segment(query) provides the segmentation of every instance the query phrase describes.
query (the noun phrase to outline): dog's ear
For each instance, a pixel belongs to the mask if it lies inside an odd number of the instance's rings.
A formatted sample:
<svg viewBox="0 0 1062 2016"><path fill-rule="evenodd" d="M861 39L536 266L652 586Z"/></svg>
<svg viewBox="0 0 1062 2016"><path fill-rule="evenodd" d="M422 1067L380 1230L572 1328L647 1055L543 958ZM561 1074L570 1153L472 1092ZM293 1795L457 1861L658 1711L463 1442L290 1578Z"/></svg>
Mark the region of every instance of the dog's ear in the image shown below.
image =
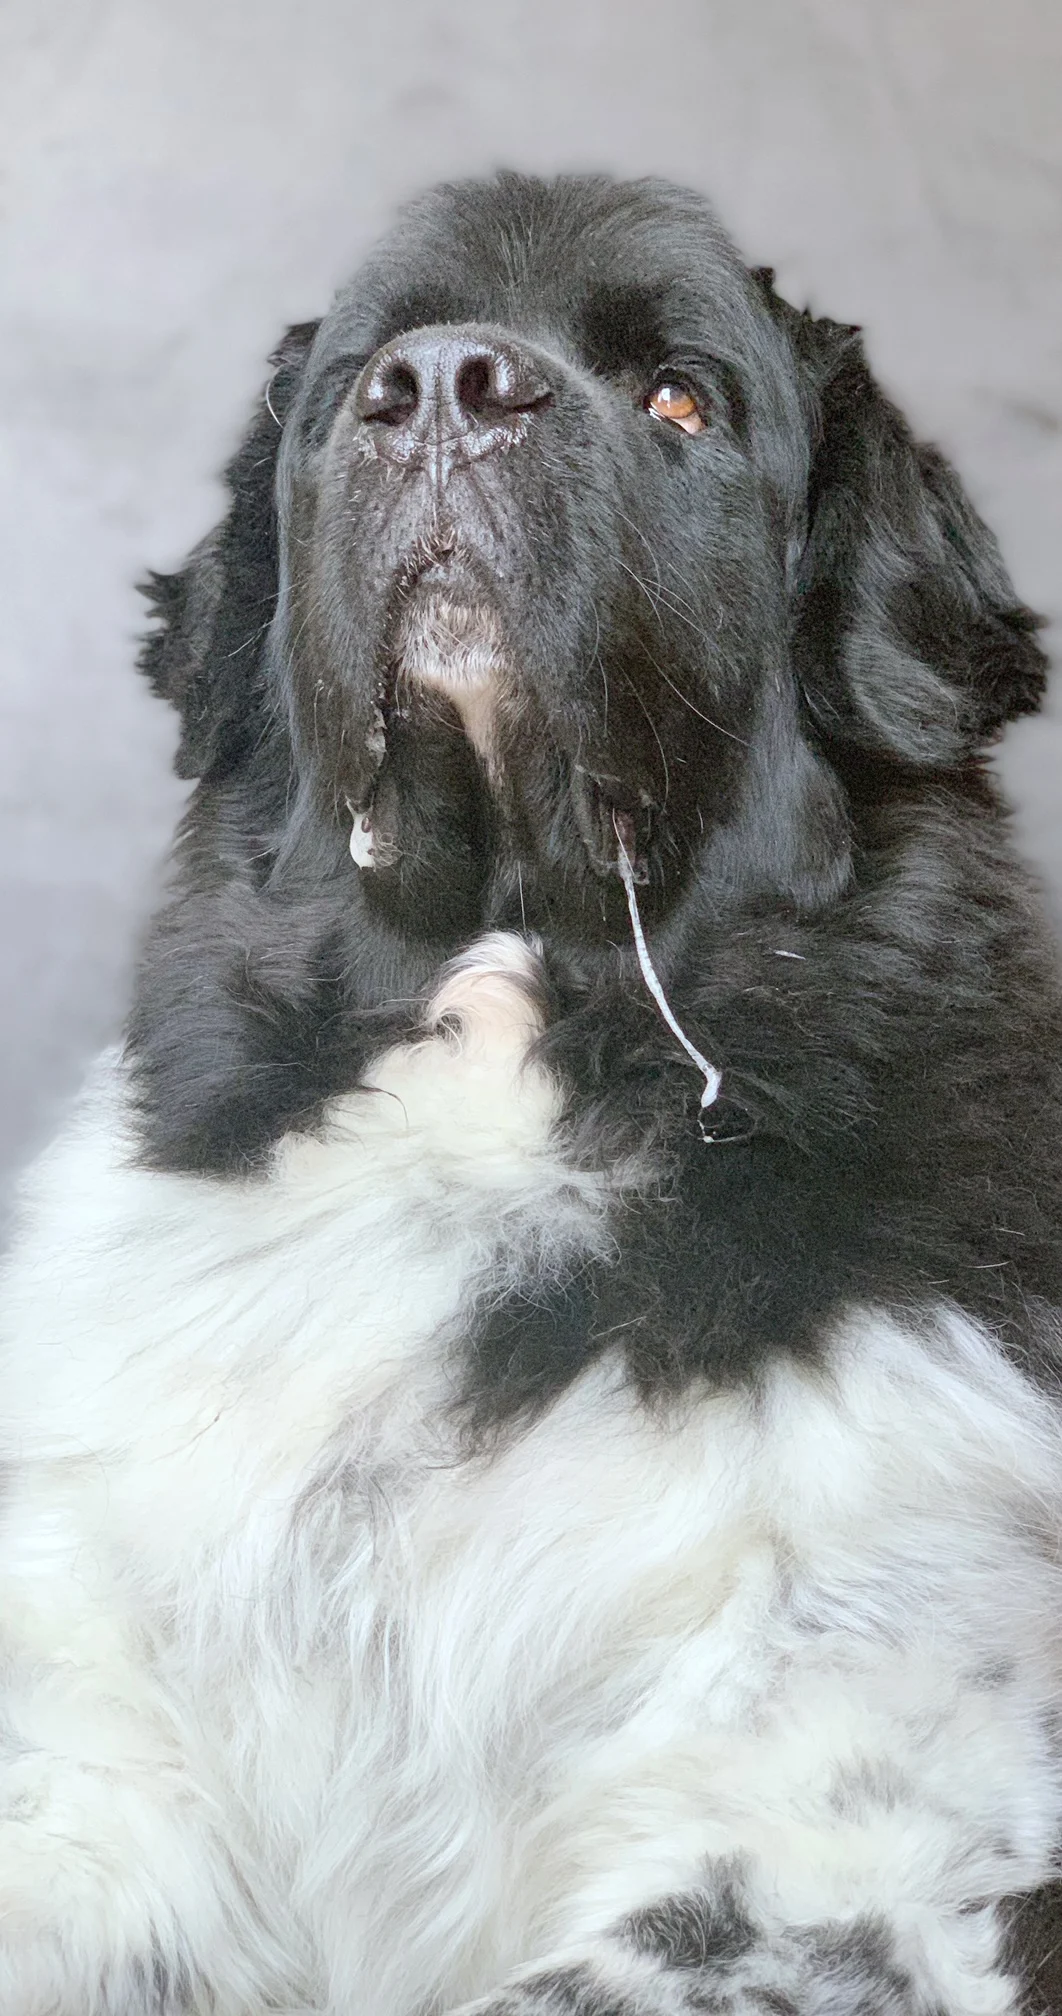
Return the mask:
<svg viewBox="0 0 1062 2016"><path fill-rule="evenodd" d="M182 730L175 766L180 777L223 776L258 730L253 702L254 680L262 643L274 614L278 589L274 483L280 439L318 323L293 325L269 360L274 369L246 437L224 472L230 503L223 521L199 543L180 572L168 575L153 573L142 586L159 624L146 636L139 663L155 691L178 708Z"/></svg>
<svg viewBox="0 0 1062 2016"><path fill-rule="evenodd" d="M799 314L773 294L767 274L759 276L773 311L786 327L809 391L815 433L809 490L807 540L794 579L794 664L813 718L825 735L910 764L930 766L959 762L1016 716L1037 709L1045 688L1046 658L1035 637L1040 620L1018 601L996 543L941 455L914 440L900 413L878 387L867 365L858 330Z"/></svg>

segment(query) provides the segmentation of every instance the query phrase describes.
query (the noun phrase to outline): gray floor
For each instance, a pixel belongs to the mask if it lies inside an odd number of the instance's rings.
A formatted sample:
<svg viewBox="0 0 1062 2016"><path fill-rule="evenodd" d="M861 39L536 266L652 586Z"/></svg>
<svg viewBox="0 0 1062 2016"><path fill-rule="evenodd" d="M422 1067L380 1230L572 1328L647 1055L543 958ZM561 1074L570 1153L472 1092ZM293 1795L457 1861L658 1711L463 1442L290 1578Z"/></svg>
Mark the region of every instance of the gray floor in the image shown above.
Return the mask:
<svg viewBox="0 0 1062 2016"><path fill-rule="evenodd" d="M151 898L180 795L167 770L172 727L131 674L137 571L174 562L211 519L218 497L212 479L260 377L260 361L284 321L316 313L401 195L431 177L498 164L665 170L709 189L750 257L772 263L792 297L866 326L875 365L924 430L944 443L999 532L1022 593L1062 623L1062 10L1056 0L650 0L162 0L5 0L0 15L0 450L5 515L0 550L0 1172L8 1171L45 1132L91 1052L120 1022L135 934ZM1055 916L1062 921L1062 818L1057 799L1062 711L1013 733L1002 755L1023 845L1044 872Z"/></svg>

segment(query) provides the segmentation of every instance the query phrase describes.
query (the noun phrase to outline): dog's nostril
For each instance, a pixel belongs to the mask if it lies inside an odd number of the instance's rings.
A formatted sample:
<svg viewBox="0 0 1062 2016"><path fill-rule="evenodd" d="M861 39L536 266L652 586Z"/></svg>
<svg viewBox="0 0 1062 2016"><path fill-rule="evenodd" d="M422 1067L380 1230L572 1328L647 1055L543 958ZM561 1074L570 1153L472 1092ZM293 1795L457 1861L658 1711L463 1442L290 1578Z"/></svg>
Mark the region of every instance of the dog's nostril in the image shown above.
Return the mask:
<svg viewBox="0 0 1062 2016"><path fill-rule="evenodd" d="M468 356L459 365L455 375L454 386L457 403L462 412L475 419L489 419L500 414L513 414L532 410L546 403L550 396L550 389L545 379L530 363L502 349L495 353L488 351Z"/></svg>
<svg viewBox="0 0 1062 2016"><path fill-rule="evenodd" d="M485 356L475 356L465 360L459 368L456 377L455 389L458 403L463 410L473 415L481 415L490 404L496 405L498 401L495 377L490 360Z"/></svg>
<svg viewBox="0 0 1062 2016"><path fill-rule="evenodd" d="M420 397L420 388L416 374L408 364L393 359L382 371L375 373L366 388L360 404L360 418L391 426L401 425L409 419L416 410Z"/></svg>

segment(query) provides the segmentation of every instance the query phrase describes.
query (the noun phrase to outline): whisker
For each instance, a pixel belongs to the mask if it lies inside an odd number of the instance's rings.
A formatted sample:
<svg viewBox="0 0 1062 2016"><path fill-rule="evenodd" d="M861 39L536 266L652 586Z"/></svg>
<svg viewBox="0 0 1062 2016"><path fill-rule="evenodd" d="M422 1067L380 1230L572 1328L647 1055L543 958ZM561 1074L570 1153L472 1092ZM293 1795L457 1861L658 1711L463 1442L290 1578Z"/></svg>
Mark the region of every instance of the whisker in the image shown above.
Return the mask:
<svg viewBox="0 0 1062 2016"><path fill-rule="evenodd" d="M645 654L660 677L680 701L684 705L697 717L719 734L745 748L750 747L747 739L728 729L698 708L674 681L668 675L648 647L643 645Z"/></svg>
<svg viewBox="0 0 1062 2016"><path fill-rule="evenodd" d="M700 709L665 671L648 647L644 646L646 653L659 676L681 702L696 716L721 735L743 747L748 747L747 739L727 728ZM619 565L645 596L660 622L660 608L647 582L627 563L620 560ZM693 623L676 604L670 603L662 593L659 604L666 607L703 637L701 626Z"/></svg>
<svg viewBox="0 0 1062 2016"><path fill-rule="evenodd" d="M668 799L670 786L670 774L664 745L650 711L636 684L628 675L624 674L627 683L643 711L659 748L664 772L664 793L663 804L666 805Z"/></svg>

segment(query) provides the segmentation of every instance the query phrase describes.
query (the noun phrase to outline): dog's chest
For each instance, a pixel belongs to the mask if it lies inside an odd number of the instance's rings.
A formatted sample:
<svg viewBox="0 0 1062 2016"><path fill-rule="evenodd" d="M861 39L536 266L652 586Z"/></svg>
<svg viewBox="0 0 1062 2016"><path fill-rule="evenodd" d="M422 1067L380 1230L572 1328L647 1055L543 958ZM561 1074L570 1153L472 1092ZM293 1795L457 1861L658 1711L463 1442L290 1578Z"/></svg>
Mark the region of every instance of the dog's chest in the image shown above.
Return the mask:
<svg viewBox="0 0 1062 2016"><path fill-rule="evenodd" d="M991 1444L1009 1431L1006 1390L977 1396L981 1422L955 1425L963 1368L924 1378L916 1346L883 1325L854 1344L855 1362L831 1390L785 1370L760 1396L698 1394L667 1414L648 1415L607 1360L582 1376L536 1425L471 1458L445 1438L429 1388L401 1380L348 1428L289 1510L260 1595L275 1617L282 1657L256 1661L253 1639L231 1637L231 1589L218 1613L219 1696L238 1671L231 1755L247 1762L247 1716L257 1729L247 1793L275 1838L287 1834L291 1894L340 1976L357 1983L366 2008L412 2005L442 1979L456 2004L531 1955L568 1950L651 1894L688 1887L704 1858L773 1852L774 1839L799 1834L808 1800L837 1808L838 1895L846 1896L847 1831L860 1855L888 1814L849 1826L844 1789L867 1772L926 1792L926 1853L938 1852L934 1799L959 1802L975 1842L995 1827L1016 1859L1041 1848L1059 1807L1036 1715L1054 1672L1056 1578L1033 1553L1011 1548L1003 1571L984 1542L988 1525L1003 1533L1030 1480L1011 1486ZM977 1494L986 1524L977 1533L952 1518L953 1495ZM1014 1679L987 1683L1003 1641L1015 1655ZM1026 1792L1039 1773L1044 1797L1032 1814Z"/></svg>
<svg viewBox="0 0 1062 2016"><path fill-rule="evenodd" d="M527 991L533 961L518 940L498 937L477 948L437 994L423 1039L381 1056L358 1091L334 1103L320 1134L285 1138L266 1177L227 1182L147 1172L136 1166L124 1072L114 1059L102 1070L67 1134L40 1164L6 1286L13 1334L20 1325L47 1348L16 1353L8 1369L14 1417L43 1450L64 1440L96 1451L125 1486L129 1518L145 1537L157 1527L163 1547L205 1544L238 1529L246 1493L283 1500L346 1440L373 1445L384 1469L415 1418L437 1420L459 1380L461 1348L476 1302L570 1251L591 1250L606 1240L607 1183L569 1168L557 1143L558 1089L525 1058L539 1025Z"/></svg>
<svg viewBox="0 0 1062 2016"><path fill-rule="evenodd" d="M50 1548L64 1633L78 1604L88 1633L136 1615L195 1762L225 1810L248 1816L238 1852L368 2010L415 2006L440 1988L456 2003L529 1954L578 1942L582 1930L694 1879L701 1856L760 1850L761 1811L796 1828L808 1770L823 1799L870 1755L893 1770L938 1773L941 1796L969 1804L971 1829L1000 1804L998 1757L1018 1791L1039 1768L1034 1714L965 1681L1011 1645L1031 1702L1048 1691L1055 1581L1032 1547L993 1542L1058 1494L1057 1449L1021 1383L961 1324L934 1349L876 1319L849 1328L822 1377L779 1363L757 1394L693 1392L669 1410L642 1407L605 1356L533 1423L470 1453L456 1425L463 1349L477 1304L572 1253L608 1253L610 1184L572 1171L558 1145L556 1088L525 1059L534 1030L522 949L504 940L438 997L435 1034L384 1059L318 1139L288 1140L265 1182L227 1186L145 1175L121 1149L121 1082L42 1168L43 1207L10 1278L21 1350L10 1369L20 1462L10 1532L31 1559ZM975 1524L955 1520L955 1504L979 1507ZM1034 1828L1054 1822L1050 1787Z"/></svg>

